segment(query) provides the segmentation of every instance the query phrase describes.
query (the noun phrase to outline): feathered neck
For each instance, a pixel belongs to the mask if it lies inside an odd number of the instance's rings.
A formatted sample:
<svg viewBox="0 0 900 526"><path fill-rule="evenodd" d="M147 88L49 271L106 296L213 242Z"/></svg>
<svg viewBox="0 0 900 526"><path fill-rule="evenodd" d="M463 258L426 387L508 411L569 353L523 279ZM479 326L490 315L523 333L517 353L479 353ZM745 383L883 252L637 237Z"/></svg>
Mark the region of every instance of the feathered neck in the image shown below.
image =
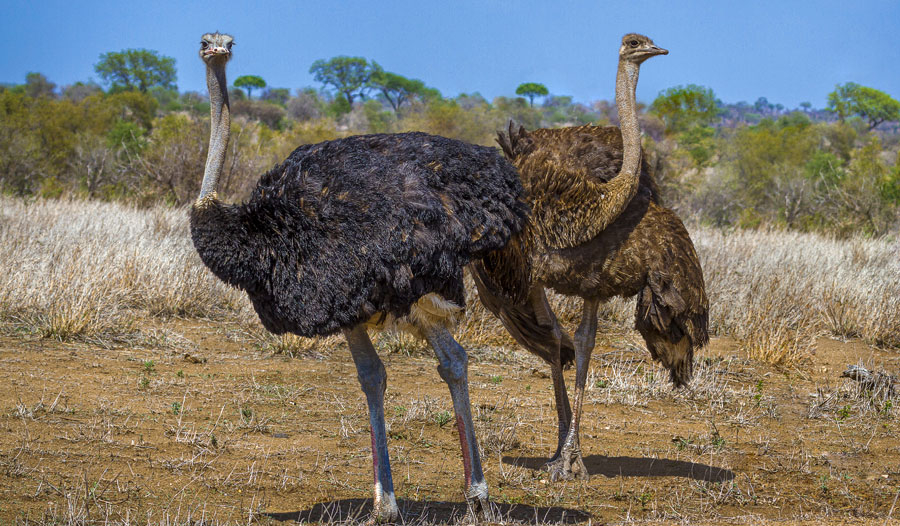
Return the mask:
<svg viewBox="0 0 900 526"><path fill-rule="evenodd" d="M596 178L580 165L577 158L567 158L573 169L562 174L557 169L560 160L551 154L538 153L517 158L514 162L531 194L530 200L534 219L531 226L536 236L536 245L545 249L560 249L580 245L596 237L618 218L637 193L640 185L641 161L641 135L636 108L635 93L639 70L639 64L628 60L619 60L616 81L616 100L623 143L623 162L617 175L606 182ZM573 140L580 128L572 128L568 140ZM549 130L551 138L559 133Z"/></svg>
<svg viewBox="0 0 900 526"><path fill-rule="evenodd" d="M194 206L201 207L211 199L215 201L218 182L224 165L226 151L230 135L230 106L227 91L227 85L224 60L212 60L207 63L207 80L210 102L210 137L208 153L200 194Z"/></svg>

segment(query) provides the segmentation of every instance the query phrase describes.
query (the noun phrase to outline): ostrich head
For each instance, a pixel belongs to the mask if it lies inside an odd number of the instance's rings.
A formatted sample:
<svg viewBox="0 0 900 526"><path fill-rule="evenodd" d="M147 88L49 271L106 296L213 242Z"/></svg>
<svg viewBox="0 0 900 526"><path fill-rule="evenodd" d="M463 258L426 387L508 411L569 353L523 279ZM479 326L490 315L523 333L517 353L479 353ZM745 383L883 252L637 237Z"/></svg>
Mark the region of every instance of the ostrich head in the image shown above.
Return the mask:
<svg viewBox="0 0 900 526"><path fill-rule="evenodd" d="M643 35L635 33L625 34L622 40L622 44L619 51L620 60L632 62L636 64L640 64L647 59L657 55L664 55L669 54L667 50L657 47L651 39Z"/></svg>
<svg viewBox="0 0 900 526"><path fill-rule="evenodd" d="M201 38L199 56L208 65L222 65L228 61L231 57L231 49L234 44L234 38L230 35L216 32L204 34Z"/></svg>

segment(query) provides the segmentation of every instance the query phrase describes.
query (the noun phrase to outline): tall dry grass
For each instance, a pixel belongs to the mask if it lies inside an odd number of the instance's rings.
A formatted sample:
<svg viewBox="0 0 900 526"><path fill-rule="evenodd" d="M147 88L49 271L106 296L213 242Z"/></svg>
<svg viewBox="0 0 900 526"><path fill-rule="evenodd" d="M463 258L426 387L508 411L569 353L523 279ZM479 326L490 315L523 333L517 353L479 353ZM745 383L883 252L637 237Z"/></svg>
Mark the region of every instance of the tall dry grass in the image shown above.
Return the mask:
<svg viewBox="0 0 900 526"><path fill-rule="evenodd" d="M139 210L125 205L98 202L41 200L29 203L3 197L0 201L0 318L6 327L60 340L92 339L131 333L135 321L142 315L211 317L239 312L247 308L240 294L219 282L203 268L191 246L185 211L162 208Z"/></svg>
<svg viewBox="0 0 900 526"><path fill-rule="evenodd" d="M322 351L320 347L296 338L268 338L259 336L262 332L245 296L217 281L201 264L190 243L186 210L167 208L138 209L121 204L79 201L23 201L0 197L0 321L5 328L57 339L99 339L130 333L139 319L182 317L223 318L250 325L249 335L276 350ZM811 348L817 336L857 337L876 345L900 347L900 263L897 242L867 239L835 240L812 234L774 231L724 231L696 226L691 233L703 264L711 307L711 327L713 334L734 337L752 357L776 364L793 363ZM514 347L498 322L478 304L474 288L470 286L468 316L458 332L461 341L471 346ZM633 322L633 300L614 299L600 310L607 326L629 329ZM564 324L579 319L580 300L551 294L551 302Z"/></svg>
<svg viewBox="0 0 900 526"><path fill-rule="evenodd" d="M871 344L894 347L900 346L900 261L896 257L900 244L894 241L857 238L846 240L830 239L819 235L779 231L742 231L726 232L710 229L695 229L692 234L701 258L710 296L711 322L715 333L733 336L755 357L774 363L791 362L814 344L815 337L823 334L839 337L858 337Z"/></svg>
<svg viewBox="0 0 900 526"><path fill-rule="evenodd" d="M733 337L752 358L779 365L792 364L806 355L814 347L816 338L825 335L842 338L860 338L870 344L889 347L900 347L900 245L897 241L859 238L840 240L814 234L772 230L739 230L727 231L702 227L692 227L691 235L700 257L710 303L710 327L713 335ZM624 329L633 325L634 301L617 298L602 307L601 315L614 326ZM550 300L562 319L578 320L580 301L551 294Z"/></svg>

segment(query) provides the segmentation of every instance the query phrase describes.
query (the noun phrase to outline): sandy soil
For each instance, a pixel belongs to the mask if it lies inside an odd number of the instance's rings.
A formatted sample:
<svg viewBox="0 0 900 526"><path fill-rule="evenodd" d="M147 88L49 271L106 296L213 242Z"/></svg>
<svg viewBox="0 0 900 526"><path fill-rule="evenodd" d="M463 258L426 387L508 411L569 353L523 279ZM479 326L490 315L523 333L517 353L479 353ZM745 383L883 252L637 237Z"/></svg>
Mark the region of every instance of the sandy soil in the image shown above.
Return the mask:
<svg viewBox="0 0 900 526"><path fill-rule="evenodd" d="M123 349L10 338L0 339L0 523L119 521L160 523L322 521L362 517L368 510L372 479L366 407L346 348L342 344L317 357L292 357L246 346L233 328L219 323L172 321L165 330L185 337L175 343ZM897 411L890 402L858 391L852 381L838 377L848 363L898 371L899 354L859 344L820 340L814 357L792 369L778 369L742 358L729 341L717 340L698 358L699 369L693 392L672 392L642 351L626 336L605 339L595 352L582 439L591 481L549 482L539 467L555 446L555 414L548 370L525 353L473 349L470 370L471 391L492 499L503 521L561 523L582 522L781 523L884 524L894 515L900 483ZM389 380L386 403L396 492L407 521L452 523L464 515L462 466L449 397L425 348L395 346L383 353Z"/></svg>

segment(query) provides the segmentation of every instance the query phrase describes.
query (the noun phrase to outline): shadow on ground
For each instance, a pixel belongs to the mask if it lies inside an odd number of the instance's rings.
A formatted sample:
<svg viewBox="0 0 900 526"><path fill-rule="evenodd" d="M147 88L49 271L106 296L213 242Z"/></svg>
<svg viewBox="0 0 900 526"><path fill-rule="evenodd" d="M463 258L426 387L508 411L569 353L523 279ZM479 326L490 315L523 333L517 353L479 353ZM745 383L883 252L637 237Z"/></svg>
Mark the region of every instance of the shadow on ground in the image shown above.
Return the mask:
<svg viewBox="0 0 900 526"><path fill-rule="evenodd" d="M609 457L598 455L588 455L583 457L583 461L590 475L602 475L606 477L656 477L671 476L688 478L699 481L714 482L725 482L730 481L736 477L731 470L697 463L659 458ZM507 456L502 459L504 463L535 469L541 469L546 462L547 458L531 457L511 457Z"/></svg>
<svg viewBox="0 0 900 526"><path fill-rule="evenodd" d="M367 519L372 509L372 499L344 499L317 504L310 508L298 512L266 513L268 517L281 521L290 521L323 523L342 522L361 522ZM543 524L549 523L572 524L587 521L591 516L583 511L559 507L537 507L522 505L492 503L492 509L500 522L509 522ZM405 524L457 524L466 516L467 507L465 502L415 501L398 499L398 504Z"/></svg>

